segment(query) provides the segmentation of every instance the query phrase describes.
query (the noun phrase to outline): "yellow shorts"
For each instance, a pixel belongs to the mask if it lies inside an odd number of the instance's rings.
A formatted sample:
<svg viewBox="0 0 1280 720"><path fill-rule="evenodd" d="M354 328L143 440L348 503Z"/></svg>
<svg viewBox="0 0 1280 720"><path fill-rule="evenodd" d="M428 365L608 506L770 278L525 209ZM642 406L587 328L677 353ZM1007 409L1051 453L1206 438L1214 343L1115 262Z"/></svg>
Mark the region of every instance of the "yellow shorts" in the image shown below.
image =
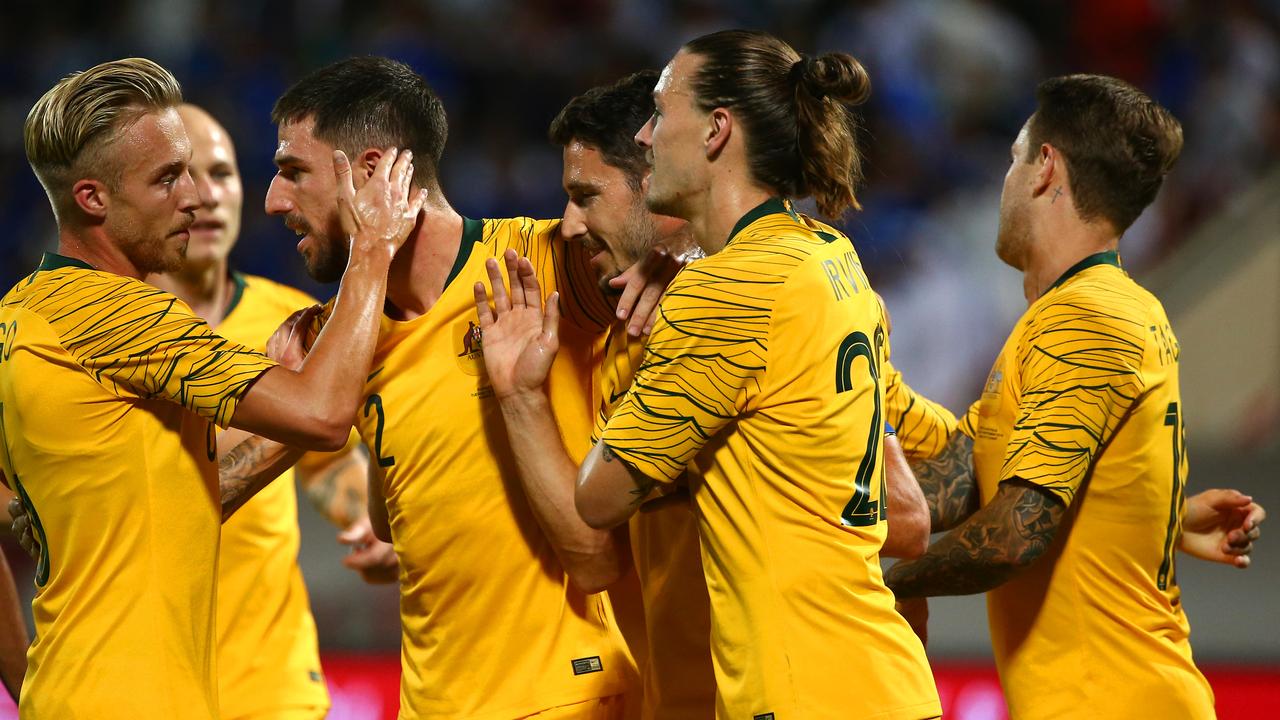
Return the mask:
<svg viewBox="0 0 1280 720"><path fill-rule="evenodd" d="M615 695L547 709L524 717L530 720L624 720L626 704L624 695Z"/></svg>

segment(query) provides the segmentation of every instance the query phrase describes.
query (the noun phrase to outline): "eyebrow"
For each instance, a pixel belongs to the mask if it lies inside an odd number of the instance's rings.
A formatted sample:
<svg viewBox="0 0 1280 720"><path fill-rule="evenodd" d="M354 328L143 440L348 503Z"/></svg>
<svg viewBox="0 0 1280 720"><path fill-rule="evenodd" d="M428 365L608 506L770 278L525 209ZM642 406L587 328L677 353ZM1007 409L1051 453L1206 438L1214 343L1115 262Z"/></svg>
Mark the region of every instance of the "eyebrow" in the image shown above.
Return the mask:
<svg viewBox="0 0 1280 720"><path fill-rule="evenodd" d="M565 190L569 192L577 191L582 192L597 191L597 186L593 183L574 180L565 184Z"/></svg>
<svg viewBox="0 0 1280 720"><path fill-rule="evenodd" d="M274 161L276 165L282 167L282 166L291 165L305 168L308 164L300 158L290 154L278 154L274 156Z"/></svg>
<svg viewBox="0 0 1280 720"><path fill-rule="evenodd" d="M170 174L181 171L184 166L183 161L173 161L157 169L153 174L153 179L158 180Z"/></svg>

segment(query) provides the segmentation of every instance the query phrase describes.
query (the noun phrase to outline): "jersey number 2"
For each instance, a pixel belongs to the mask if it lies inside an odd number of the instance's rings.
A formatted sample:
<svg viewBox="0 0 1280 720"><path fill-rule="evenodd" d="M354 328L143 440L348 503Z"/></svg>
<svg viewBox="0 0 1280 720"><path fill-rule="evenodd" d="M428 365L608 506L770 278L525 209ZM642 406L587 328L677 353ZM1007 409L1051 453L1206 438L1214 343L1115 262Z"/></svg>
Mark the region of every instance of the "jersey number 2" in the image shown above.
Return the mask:
<svg viewBox="0 0 1280 720"><path fill-rule="evenodd" d="M884 509L880 500L871 500L871 484L876 475L880 477L880 497L885 498L884 476L879 456L880 442L883 428L878 357L884 342L883 327L876 327L874 344L863 332L854 332L845 337L839 346L836 362L836 394L852 390L854 386L852 378L854 361L860 357L866 359L868 372L874 384L874 411L869 428L866 448L854 478L854 493L841 514L841 524L850 527L864 527L876 525L884 516Z"/></svg>
<svg viewBox="0 0 1280 720"><path fill-rule="evenodd" d="M379 466L384 468L395 465L395 456L383 456L382 442L385 420L382 398L377 394L373 394L368 397L364 407L364 417L369 417L371 408L376 411L376 422L374 452Z"/></svg>

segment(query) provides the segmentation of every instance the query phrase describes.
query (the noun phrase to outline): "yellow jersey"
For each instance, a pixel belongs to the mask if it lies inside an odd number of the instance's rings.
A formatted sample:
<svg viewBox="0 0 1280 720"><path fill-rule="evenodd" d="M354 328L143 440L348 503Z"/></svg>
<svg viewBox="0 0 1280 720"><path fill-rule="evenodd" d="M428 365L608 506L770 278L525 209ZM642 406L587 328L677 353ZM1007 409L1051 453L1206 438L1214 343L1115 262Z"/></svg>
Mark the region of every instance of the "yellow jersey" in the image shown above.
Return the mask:
<svg viewBox="0 0 1280 720"><path fill-rule="evenodd" d="M588 450L591 424L591 362L599 331L586 331L588 317L601 330L613 314L599 294L590 265L560 239L558 222L523 219L465 220L459 253L442 295L425 314L403 323L384 316L363 403L357 412L357 429L384 476L383 489L400 569L402 639L401 718L468 718L474 720L508 720L551 708L624 693L634 681L635 671L604 594L585 595L572 586L525 499L498 403L486 375L472 289L477 280L488 284L485 262L511 248L531 260L547 296L559 288L566 321L561 327L561 345L548 380L548 394L568 452L579 463Z"/></svg>
<svg viewBox="0 0 1280 720"><path fill-rule="evenodd" d="M289 708L328 708L329 700L320 664L315 624L297 558L300 544L294 471L290 469L250 499L223 526L219 551L217 603L217 654L220 708L223 720L263 715ZM310 295L261 277L233 273L234 291L231 306L216 331L227 339L262 350L274 330L294 311L317 303Z"/></svg>
<svg viewBox="0 0 1280 720"><path fill-rule="evenodd" d="M883 391L879 378L884 342L883 313L849 240L795 214L787 204L773 198L741 218L723 250L682 270L667 291L632 387L610 419L602 439L620 458L659 482L672 482L690 466L712 625L711 646L717 687L717 717L789 720L837 718L914 719L938 716L941 709L922 645L894 608L893 594L883 584L878 554L887 530L883 514Z"/></svg>
<svg viewBox="0 0 1280 720"><path fill-rule="evenodd" d="M219 337L180 300L138 280L96 270L77 260L48 254L36 272L18 283L0 302L0 441L0 466L25 505L43 549L36 573L37 590L33 603L36 637L30 648L20 707L23 718L216 718L218 714L214 652L214 597L221 516L214 425L227 426L244 391L274 363L259 353Z"/></svg>
<svg viewBox="0 0 1280 720"><path fill-rule="evenodd" d="M710 608L702 566L696 520L687 486L681 485L642 505L628 525L634 567L638 576L648 655L640 660L643 689L642 718L659 720L705 720L715 713L715 682L710 653ZM624 396L643 357L644 339L628 336L625 323L615 322L608 332L601 359L595 364L594 403L597 409L592 445L599 441L615 408ZM620 617L625 610L626 599L610 593Z"/></svg>
<svg viewBox="0 0 1280 720"><path fill-rule="evenodd" d="M1070 508L1049 552L1015 579L988 593L988 613L996 661L1013 718L1213 718L1212 691L1192 661L1188 625L1173 572L1187 467L1178 381L1178 345L1160 302L1126 275L1113 251L1091 256L1071 269L1024 313L1001 351L979 401L972 406L961 428L974 439L973 456L982 503L992 500L1001 482L1015 478L1044 487Z"/></svg>

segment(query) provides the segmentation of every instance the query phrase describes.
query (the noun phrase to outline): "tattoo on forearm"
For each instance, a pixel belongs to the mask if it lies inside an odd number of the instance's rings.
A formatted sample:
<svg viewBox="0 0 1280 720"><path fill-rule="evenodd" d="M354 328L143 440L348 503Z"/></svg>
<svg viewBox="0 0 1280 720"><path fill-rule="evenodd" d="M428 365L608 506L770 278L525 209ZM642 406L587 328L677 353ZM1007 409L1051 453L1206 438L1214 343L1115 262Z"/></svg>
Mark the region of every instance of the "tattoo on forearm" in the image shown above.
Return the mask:
<svg viewBox="0 0 1280 720"><path fill-rule="evenodd" d="M601 442L601 456L605 463L613 462L617 457L608 444Z"/></svg>
<svg viewBox="0 0 1280 720"><path fill-rule="evenodd" d="M956 429L951 435L945 448L935 457L924 460L911 462L910 466L925 496L930 514L931 530L937 532L952 529L976 512L978 507L978 493L973 467L973 439Z"/></svg>
<svg viewBox="0 0 1280 720"><path fill-rule="evenodd" d="M224 521L252 495L251 489L261 473L271 465L271 446L261 438L251 437L231 449L219 462L219 480L222 517Z"/></svg>
<svg viewBox="0 0 1280 720"><path fill-rule="evenodd" d="M894 565L885 576L886 583L899 599L940 595L960 595L984 592L1003 584L1019 570L1030 565L1051 546L1067 507L1047 490L1019 482L1004 483L994 500L936 543L920 559Z"/></svg>

